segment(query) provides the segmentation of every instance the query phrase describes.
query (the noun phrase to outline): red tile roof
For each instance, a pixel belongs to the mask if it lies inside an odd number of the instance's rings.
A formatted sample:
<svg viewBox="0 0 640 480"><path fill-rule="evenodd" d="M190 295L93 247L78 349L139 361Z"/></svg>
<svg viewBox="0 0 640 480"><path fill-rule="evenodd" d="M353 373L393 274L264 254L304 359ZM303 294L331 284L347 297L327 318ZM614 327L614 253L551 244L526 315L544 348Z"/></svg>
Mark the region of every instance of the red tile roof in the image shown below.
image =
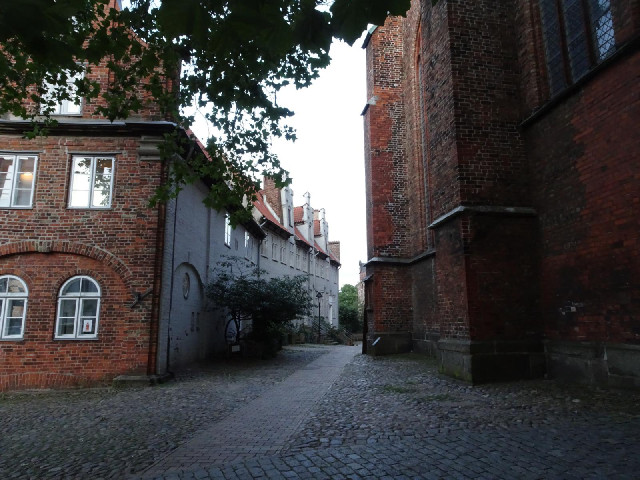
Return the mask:
<svg viewBox="0 0 640 480"><path fill-rule="evenodd" d="M264 191L263 193L262 189L258 194L257 199L253 203L254 207L259 211L262 216L275 226L280 229L289 234L289 232L278 220L271 212L270 210L262 200Z"/></svg>
<svg viewBox="0 0 640 480"><path fill-rule="evenodd" d="M300 206L296 207L294 207L294 224L302 223L303 222L304 214L304 207Z"/></svg>

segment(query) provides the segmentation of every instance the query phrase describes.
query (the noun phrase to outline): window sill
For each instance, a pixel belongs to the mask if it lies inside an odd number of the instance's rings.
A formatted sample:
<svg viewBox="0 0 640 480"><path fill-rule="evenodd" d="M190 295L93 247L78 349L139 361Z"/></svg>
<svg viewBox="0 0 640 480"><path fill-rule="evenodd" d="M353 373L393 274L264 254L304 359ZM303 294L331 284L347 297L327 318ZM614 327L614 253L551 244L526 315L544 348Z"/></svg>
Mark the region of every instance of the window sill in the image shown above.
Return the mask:
<svg viewBox="0 0 640 480"><path fill-rule="evenodd" d="M58 337L54 337L53 341L69 341L73 342L84 341L95 341L100 339L98 337L82 338L72 338Z"/></svg>
<svg viewBox="0 0 640 480"><path fill-rule="evenodd" d="M67 209L69 210L90 211L107 211L112 209L112 207L111 206L107 207L76 207L68 206Z"/></svg>

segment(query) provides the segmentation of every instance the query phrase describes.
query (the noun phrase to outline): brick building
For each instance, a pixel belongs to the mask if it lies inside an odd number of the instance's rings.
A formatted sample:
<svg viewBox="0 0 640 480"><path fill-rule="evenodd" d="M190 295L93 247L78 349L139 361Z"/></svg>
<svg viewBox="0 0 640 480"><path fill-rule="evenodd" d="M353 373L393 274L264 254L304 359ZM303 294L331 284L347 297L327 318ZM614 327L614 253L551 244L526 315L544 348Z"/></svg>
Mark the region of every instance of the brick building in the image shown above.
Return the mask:
<svg viewBox="0 0 640 480"><path fill-rule="evenodd" d="M58 125L50 128L49 135L29 139L23 134L31 128L31 123L6 114L0 121L0 390L66 386L110 382L115 376L160 376L175 368L207 357L226 349L223 313L210 308L203 291L220 257L234 255L259 261L258 243L266 236L254 220L232 229L227 212L208 209L202 202L210 186L201 181L185 187L175 199L152 208L148 202L166 177L168 163L162 160L158 148L165 133L175 132L175 125L161 116L156 104L149 101L133 118L111 122L96 112L99 100L80 99L77 103L64 100L53 113ZM101 83L103 90L111 76L105 62L86 72L87 79ZM187 132L181 130L181 136L190 138L194 150L204 152L202 145Z"/></svg>
<svg viewBox="0 0 640 480"><path fill-rule="evenodd" d="M367 350L375 354L414 350L437 355L442 371L474 382L543 376L612 385L640 385L640 187L639 136L640 4L633 0L509 0L493 1L441 0L433 6L431 0L414 0L405 18L389 18L384 26L371 30L366 40L368 101L364 111L368 252L366 292Z"/></svg>

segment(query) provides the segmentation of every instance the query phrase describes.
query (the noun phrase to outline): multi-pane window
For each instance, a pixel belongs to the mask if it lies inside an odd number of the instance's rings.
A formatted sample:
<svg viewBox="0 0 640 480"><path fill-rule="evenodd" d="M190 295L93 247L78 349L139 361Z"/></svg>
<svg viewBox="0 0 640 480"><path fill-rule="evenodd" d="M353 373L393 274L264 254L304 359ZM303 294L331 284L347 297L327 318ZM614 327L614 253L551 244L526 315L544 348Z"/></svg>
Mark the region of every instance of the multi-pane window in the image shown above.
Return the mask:
<svg viewBox="0 0 640 480"><path fill-rule="evenodd" d="M51 109L50 113L54 115L80 115L82 112L82 99L77 94L78 89L75 82L84 78L84 72L73 74L69 72L63 72L66 79L65 85L59 86L45 83L45 88L49 91L44 95L44 99L49 105L45 107L47 110ZM59 92L69 97L69 99L61 99L59 100L55 98Z"/></svg>
<svg viewBox="0 0 640 480"><path fill-rule="evenodd" d="M10 275L0 276L0 339L7 340L23 338L28 292L26 285L20 278Z"/></svg>
<svg viewBox="0 0 640 480"><path fill-rule="evenodd" d="M278 247L277 243L274 241L273 240L272 247L272 260L277 261L277 257Z"/></svg>
<svg viewBox="0 0 640 480"><path fill-rule="evenodd" d="M115 159L110 157L72 156L72 173L69 200L69 207L74 208L91 208L98 209L111 207L113 184Z"/></svg>
<svg viewBox="0 0 640 480"><path fill-rule="evenodd" d="M32 207L37 157L29 155L14 155L0 154L0 207Z"/></svg>
<svg viewBox="0 0 640 480"><path fill-rule="evenodd" d="M248 259L251 258L252 254L252 249L253 245L252 244L251 238L248 232L245 231L244 238L245 257Z"/></svg>
<svg viewBox="0 0 640 480"><path fill-rule="evenodd" d="M96 338L98 330L99 312L101 293L98 283L90 277L84 276L76 276L65 282L60 291L58 301L58 310L55 331L55 338L62 339L83 339Z"/></svg>
<svg viewBox="0 0 640 480"><path fill-rule="evenodd" d="M224 242L226 246L230 247L231 245L231 232L232 228L231 227L230 216L227 212L227 214L225 214L224 225Z"/></svg>
<svg viewBox="0 0 640 480"><path fill-rule="evenodd" d="M260 243L260 251L261 255L266 257L268 254L267 249L268 241L269 237L265 237Z"/></svg>
<svg viewBox="0 0 640 480"><path fill-rule="evenodd" d="M610 0L539 0L550 90L553 95L578 80L597 64L613 53L615 48L614 30L610 4Z"/></svg>

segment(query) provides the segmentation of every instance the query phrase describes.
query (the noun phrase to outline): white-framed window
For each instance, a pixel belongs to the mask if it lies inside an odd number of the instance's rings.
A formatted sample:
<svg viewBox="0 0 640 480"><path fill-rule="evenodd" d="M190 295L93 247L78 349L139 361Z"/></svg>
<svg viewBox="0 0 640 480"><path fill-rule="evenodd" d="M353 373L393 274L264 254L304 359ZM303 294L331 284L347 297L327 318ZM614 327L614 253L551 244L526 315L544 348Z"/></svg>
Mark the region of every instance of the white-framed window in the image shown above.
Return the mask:
<svg viewBox="0 0 640 480"><path fill-rule="evenodd" d="M277 257L278 247L277 243L274 241L273 240L272 247L272 260L277 261Z"/></svg>
<svg viewBox="0 0 640 480"><path fill-rule="evenodd" d="M286 248L285 246L281 246L280 251L280 262L284 264L286 264Z"/></svg>
<svg viewBox="0 0 640 480"><path fill-rule="evenodd" d="M16 155L0 154L0 208L4 207L27 208L32 207L37 161L37 156L31 155Z"/></svg>
<svg viewBox="0 0 640 480"><path fill-rule="evenodd" d="M232 231L231 225L230 216L227 212L225 215L224 224L224 244L229 247L231 246L231 229Z"/></svg>
<svg viewBox="0 0 640 480"><path fill-rule="evenodd" d="M300 253L296 253L296 269L301 270L301 258Z"/></svg>
<svg viewBox="0 0 640 480"><path fill-rule="evenodd" d="M25 283L18 277L10 275L0 276L0 339L5 340L23 339L26 314L28 291Z"/></svg>
<svg viewBox="0 0 640 480"><path fill-rule="evenodd" d="M267 235L260 243L260 254L265 257L269 256L268 255L267 247L269 238Z"/></svg>
<svg viewBox="0 0 640 480"><path fill-rule="evenodd" d="M111 207L114 173L115 158L111 157L91 156L72 156L72 169L69 200L69 208L78 208L105 209Z"/></svg>
<svg viewBox="0 0 640 480"><path fill-rule="evenodd" d="M289 250L289 266L292 268L294 268L294 264L295 258L294 249L293 245L290 245Z"/></svg>
<svg viewBox="0 0 640 480"><path fill-rule="evenodd" d="M53 85L46 82L44 86L47 91L43 98L46 102L55 101L54 97L56 96L57 91L64 91L71 99L63 99L58 102L52 107L47 106L46 109L53 108L49 113L53 115L82 115L82 98L78 97L77 90L76 81L84 79L84 72L72 74L67 71L63 74L66 78L66 85L62 86Z"/></svg>
<svg viewBox="0 0 640 480"><path fill-rule="evenodd" d="M101 296L101 291L97 281L87 276L75 276L64 283L59 292L55 334L55 339L85 339L96 338L98 332L99 312Z"/></svg>

